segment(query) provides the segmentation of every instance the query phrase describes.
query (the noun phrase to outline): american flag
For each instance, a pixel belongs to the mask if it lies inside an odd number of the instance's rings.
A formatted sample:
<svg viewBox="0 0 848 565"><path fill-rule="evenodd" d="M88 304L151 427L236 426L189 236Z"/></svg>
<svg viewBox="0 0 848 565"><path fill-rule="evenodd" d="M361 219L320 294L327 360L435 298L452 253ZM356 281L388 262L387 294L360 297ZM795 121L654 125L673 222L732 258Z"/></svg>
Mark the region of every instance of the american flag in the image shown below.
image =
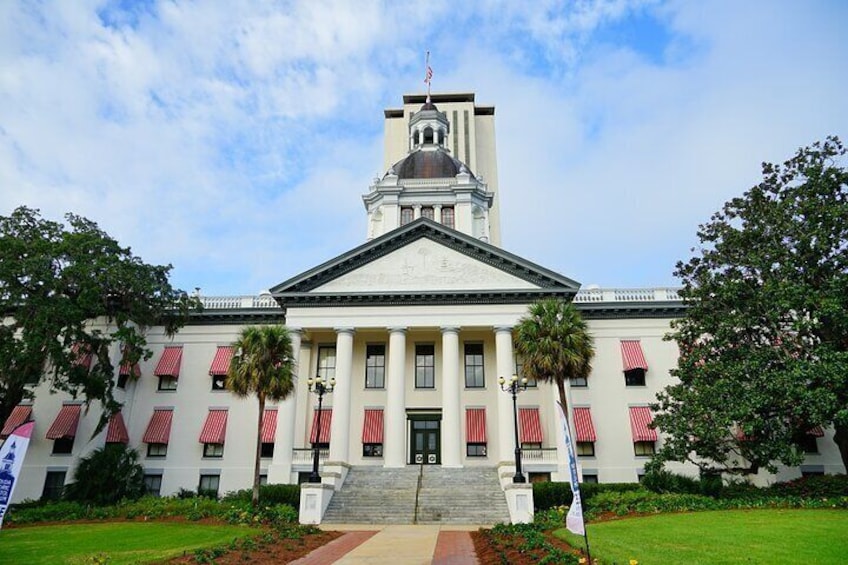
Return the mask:
<svg viewBox="0 0 848 565"><path fill-rule="evenodd" d="M424 82L428 84L429 85L431 81L433 74L432 68L428 65L427 64Z"/></svg>

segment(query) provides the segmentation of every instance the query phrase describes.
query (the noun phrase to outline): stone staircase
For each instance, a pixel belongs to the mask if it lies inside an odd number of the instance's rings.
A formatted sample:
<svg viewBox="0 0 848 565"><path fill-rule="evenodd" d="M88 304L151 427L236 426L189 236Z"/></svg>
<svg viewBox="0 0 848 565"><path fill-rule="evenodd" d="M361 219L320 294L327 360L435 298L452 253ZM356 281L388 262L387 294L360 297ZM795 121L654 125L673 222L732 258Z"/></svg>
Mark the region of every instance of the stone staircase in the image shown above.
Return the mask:
<svg viewBox="0 0 848 565"><path fill-rule="evenodd" d="M387 469L381 467L355 466L349 470L341 491L335 492L321 522L323 523L386 524L411 524L414 520L416 496L419 474L419 467L411 466L403 468Z"/></svg>
<svg viewBox="0 0 848 565"><path fill-rule="evenodd" d="M455 468L445 468L433 466L424 466L418 500L417 524L479 524L484 525L510 522L509 513L505 495L500 486L496 469L477 467Z"/></svg>
<svg viewBox="0 0 848 565"><path fill-rule="evenodd" d="M411 466L395 469L359 466L351 468L341 490L335 493L321 523L418 524L490 524L509 522L509 511L494 468L471 468L451 469L432 466Z"/></svg>

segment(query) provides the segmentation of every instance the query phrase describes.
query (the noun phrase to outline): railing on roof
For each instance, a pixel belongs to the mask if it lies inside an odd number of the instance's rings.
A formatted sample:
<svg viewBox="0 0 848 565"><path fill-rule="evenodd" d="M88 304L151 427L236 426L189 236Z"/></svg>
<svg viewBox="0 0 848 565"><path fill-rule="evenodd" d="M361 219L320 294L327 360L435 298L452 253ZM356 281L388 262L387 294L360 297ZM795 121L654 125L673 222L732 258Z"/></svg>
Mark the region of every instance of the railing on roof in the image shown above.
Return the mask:
<svg viewBox="0 0 848 565"><path fill-rule="evenodd" d="M229 309L265 309L278 308L279 306L272 296L267 294L256 296L201 296L200 299L204 309L208 310Z"/></svg>
<svg viewBox="0 0 848 565"><path fill-rule="evenodd" d="M593 288L580 290L574 298L575 303L625 302L645 302L668 301L682 301L677 288L653 288L631 289L611 289Z"/></svg>
<svg viewBox="0 0 848 565"><path fill-rule="evenodd" d="M557 464L557 448L528 448L522 447L521 452L521 460L524 465L541 464Z"/></svg>
<svg viewBox="0 0 848 565"><path fill-rule="evenodd" d="M643 302L682 301L677 288L612 289L593 288L580 290L574 298L574 303ZM265 294L257 296L200 296L204 309L208 310L239 309L273 309L278 308L278 304L270 294Z"/></svg>

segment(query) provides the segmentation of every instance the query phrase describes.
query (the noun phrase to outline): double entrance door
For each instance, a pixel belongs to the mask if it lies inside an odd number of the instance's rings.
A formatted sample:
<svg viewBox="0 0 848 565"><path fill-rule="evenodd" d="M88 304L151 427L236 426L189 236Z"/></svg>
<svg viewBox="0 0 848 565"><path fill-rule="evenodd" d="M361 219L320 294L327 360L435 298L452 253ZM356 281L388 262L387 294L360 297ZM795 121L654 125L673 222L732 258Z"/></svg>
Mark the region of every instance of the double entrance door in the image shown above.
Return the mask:
<svg viewBox="0 0 848 565"><path fill-rule="evenodd" d="M428 415L414 416L410 415L410 444L411 448L410 461L413 464L418 464L437 465L441 463L440 456L440 416L434 415Z"/></svg>

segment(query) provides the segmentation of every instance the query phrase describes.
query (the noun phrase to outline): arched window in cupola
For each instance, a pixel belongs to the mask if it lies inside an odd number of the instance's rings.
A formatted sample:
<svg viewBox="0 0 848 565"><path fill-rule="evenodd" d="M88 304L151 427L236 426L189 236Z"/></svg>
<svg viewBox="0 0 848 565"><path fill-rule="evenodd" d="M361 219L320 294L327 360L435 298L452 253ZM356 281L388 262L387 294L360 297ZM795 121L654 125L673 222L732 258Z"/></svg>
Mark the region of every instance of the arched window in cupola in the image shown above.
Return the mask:
<svg viewBox="0 0 848 565"><path fill-rule="evenodd" d="M434 133L432 128L428 126L424 129L423 136L423 142L426 146L426 144L433 144L434 140Z"/></svg>

